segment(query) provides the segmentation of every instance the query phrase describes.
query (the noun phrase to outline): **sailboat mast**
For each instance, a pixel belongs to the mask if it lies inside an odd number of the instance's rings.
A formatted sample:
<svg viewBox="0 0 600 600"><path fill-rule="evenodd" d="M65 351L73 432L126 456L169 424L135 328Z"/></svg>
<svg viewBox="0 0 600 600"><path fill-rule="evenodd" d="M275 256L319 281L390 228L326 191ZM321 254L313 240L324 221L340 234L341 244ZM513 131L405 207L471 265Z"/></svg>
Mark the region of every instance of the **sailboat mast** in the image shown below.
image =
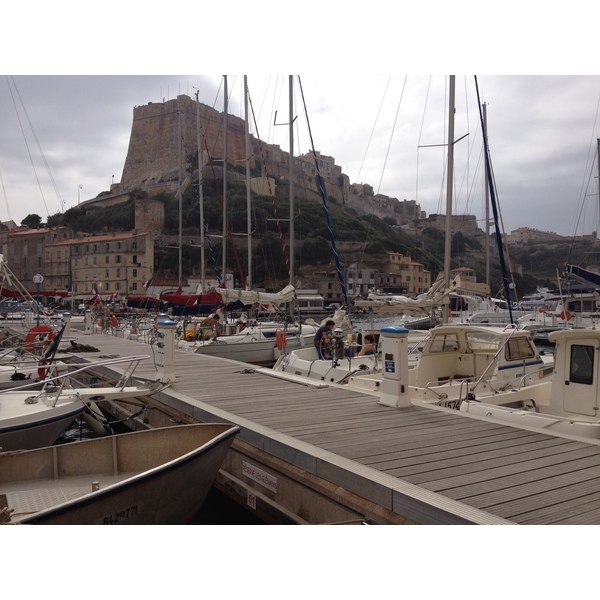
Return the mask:
<svg viewBox="0 0 600 600"><path fill-rule="evenodd" d="M196 92L197 110L197 140L198 150L199 194L200 234L200 252L201 288L201 293L206 292L205 281L205 262L204 239L204 213L203 190L203 168L202 137L200 119L199 91Z"/></svg>
<svg viewBox="0 0 600 600"><path fill-rule="evenodd" d="M599 215L600 213L600 138L597 138L597 152L598 172L598 177L599 197Z"/></svg>
<svg viewBox="0 0 600 600"><path fill-rule="evenodd" d="M445 288L449 290L450 282L451 250L452 224L452 209L453 201L452 197L453 179L454 147L454 130L455 108L455 76L451 75L449 81L449 113L448 136L447 180L446 222L444 267L445 279ZM446 324L448 317L448 310L444 310L443 320Z"/></svg>
<svg viewBox="0 0 600 600"><path fill-rule="evenodd" d="M226 266L227 232L227 165L228 149L227 145L228 133L228 97L227 76L224 74L224 130L223 153L223 199L222 216L223 220L222 231L222 283L225 288L226 286Z"/></svg>
<svg viewBox="0 0 600 600"><path fill-rule="evenodd" d="M290 141L289 156L289 189L290 197L289 201L290 221L290 258L289 281L290 285L295 285L295 277L294 273L295 265L294 261L295 249L295 234L294 213L295 209L294 204L294 136L293 127L294 123L293 106L293 76L289 75L289 137Z"/></svg>
<svg viewBox="0 0 600 600"><path fill-rule="evenodd" d="M488 162L486 160L485 167L486 178L485 193L485 227L484 229L486 233L485 244L486 268L486 284L489 290L491 285L490 278L490 242L489 238L490 234L489 195L489 187L487 183L490 179L490 173L488 172L489 166ZM482 106L483 110L484 130L483 134L485 139L487 140L487 112L486 108L487 106L484 102Z"/></svg>
<svg viewBox="0 0 600 600"><path fill-rule="evenodd" d="M244 92L245 114L245 143L246 165L246 181L247 203L247 235L248 269L246 290L252 289L252 234L251 211L250 169L250 160L251 156L250 147L249 122L248 97L248 89L247 76L244 76Z"/></svg>
<svg viewBox="0 0 600 600"><path fill-rule="evenodd" d="M178 286L181 287L182 283L182 214L183 210L182 205L182 128L181 110L180 101L178 98L178 126L179 130L178 141L178 162L179 166L178 181L178 193L179 215L179 229L178 252Z"/></svg>

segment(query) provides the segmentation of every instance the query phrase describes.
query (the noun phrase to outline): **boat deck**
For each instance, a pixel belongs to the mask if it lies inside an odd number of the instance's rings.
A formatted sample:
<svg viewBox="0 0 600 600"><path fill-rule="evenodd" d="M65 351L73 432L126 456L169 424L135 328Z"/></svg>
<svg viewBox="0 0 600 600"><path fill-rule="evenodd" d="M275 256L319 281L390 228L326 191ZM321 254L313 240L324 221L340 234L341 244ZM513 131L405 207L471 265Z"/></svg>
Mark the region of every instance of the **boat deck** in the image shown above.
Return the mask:
<svg viewBox="0 0 600 600"><path fill-rule="evenodd" d="M21 481L13 483L1 483L0 509L7 506L15 511L10 515L14 523L26 516L43 510L52 508L61 503L77 499L93 491L95 484L101 489L117 483L134 475L134 473L120 473L115 475L104 473L74 476L57 479L39 479L28 481L26 485Z"/></svg>
<svg viewBox="0 0 600 600"><path fill-rule="evenodd" d="M278 488L271 483L288 469L288 476L322 489L336 489L329 494L340 504L345 493L352 497L356 511L356 497L410 523L551 524L600 524L600 445L497 424L441 408L417 407L398 409L382 406L374 396L338 386L283 380L271 371L230 360L175 351L175 382L154 397L161 402L200 421L233 422L242 428L232 448L246 443L265 458L264 464L278 465L278 472L270 475L260 470L261 482L248 470L250 461L231 461L225 467L235 479L255 487L258 493L303 515L307 522L326 522L305 507L298 508L296 499L286 499L283 483ZM153 346L142 352L138 343L108 335L92 334L79 337L81 342L96 347L100 352L76 354L77 360L96 359L100 356L152 354ZM157 366L150 359L141 363L134 375L154 380Z"/></svg>

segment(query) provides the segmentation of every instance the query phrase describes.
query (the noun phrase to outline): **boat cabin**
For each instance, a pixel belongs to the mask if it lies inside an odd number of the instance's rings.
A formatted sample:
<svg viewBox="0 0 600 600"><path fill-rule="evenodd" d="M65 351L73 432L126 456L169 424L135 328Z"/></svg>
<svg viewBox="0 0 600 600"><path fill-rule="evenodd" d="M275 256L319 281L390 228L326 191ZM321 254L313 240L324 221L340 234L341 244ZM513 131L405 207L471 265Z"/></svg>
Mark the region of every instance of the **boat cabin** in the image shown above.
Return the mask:
<svg viewBox="0 0 600 600"><path fill-rule="evenodd" d="M468 380L497 378L501 381L512 379L520 373L524 374L525 366L530 370L534 366L543 366L543 362L533 342L529 332L520 330L489 327L442 325L431 330L431 336L424 345L422 355L416 367L409 370L409 385L421 388L441 384L450 380Z"/></svg>

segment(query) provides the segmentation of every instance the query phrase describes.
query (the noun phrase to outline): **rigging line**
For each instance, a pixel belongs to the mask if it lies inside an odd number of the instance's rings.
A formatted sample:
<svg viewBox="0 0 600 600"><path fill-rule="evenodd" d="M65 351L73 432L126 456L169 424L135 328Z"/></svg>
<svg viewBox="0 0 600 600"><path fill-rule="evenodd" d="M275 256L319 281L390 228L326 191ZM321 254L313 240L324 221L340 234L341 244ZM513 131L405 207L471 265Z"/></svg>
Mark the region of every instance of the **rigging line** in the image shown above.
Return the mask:
<svg viewBox="0 0 600 600"><path fill-rule="evenodd" d="M424 125L425 115L427 107L431 85L431 77L430 75L427 89L421 122L421 123L417 145L416 177L415 188L415 201L418 202L419 176L419 164L420 150L423 131Z"/></svg>
<svg viewBox="0 0 600 600"><path fill-rule="evenodd" d="M236 264L241 277L243 286L246 287L246 278L243 269L242 269L234 238L229 223L226 223L227 232L232 248ZM214 168L214 164L205 139L204 142L206 151L209 159L209 163L215 184L219 201L220 199L221 208L223 208L223 197ZM222 244L227 243L227 240L223 239ZM225 278L227 274L223 273L223 278Z"/></svg>
<svg viewBox="0 0 600 600"><path fill-rule="evenodd" d="M406 75L404 81L398 104L390 137L382 171L379 183L378 192L380 194L381 185L385 169L389 155L390 149L393 139L394 132L398 117L398 115L402 101L406 85L407 77Z"/></svg>
<svg viewBox="0 0 600 600"><path fill-rule="evenodd" d="M484 140L486 162L491 203L493 211L495 226L497 244L505 295L509 311L510 324L513 324L512 306L511 301L510 288L507 275L507 271L501 233L499 227L499 218L495 190L494 179L491 167L491 162L487 140L487 134L484 121L478 86L477 78L475 75L475 83L477 94L477 100L479 111L481 127L483 132L482 136Z"/></svg>
<svg viewBox="0 0 600 600"><path fill-rule="evenodd" d="M592 177L591 172L597 168L596 164L598 147L597 140L594 144L594 138L598 138L596 131L596 126L598 118L600 103L600 95L596 107L596 111L592 128L592 134L588 148L588 155L585 168L584 166L584 174L579 197L579 201L582 206L581 211L583 211L583 206L587 193L583 191L585 186L587 190L589 187L589 178ZM573 228L573 234L571 240L571 244L569 248L569 256L575 242L576 234L578 230L580 215L575 218L576 222ZM590 164L590 155L592 147L594 151L592 159ZM590 165L590 174L586 176L588 165ZM598 217L596 220L596 230L598 230ZM600 178L597 183L600 187ZM566 262L570 262L568 258Z"/></svg>
<svg viewBox="0 0 600 600"><path fill-rule="evenodd" d="M8 218L10 220L12 220L12 218L9 205L5 187L4 182L1 171L0 172L0 180L2 187Z"/></svg>
<svg viewBox="0 0 600 600"><path fill-rule="evenodd" d="M331 244L334 255L338 277L342 290L345 305L348 306L348 300L347 291L337 251L330 218L326 197L324 183L320 171L318 162L314 148L314 143L306 106L302 84L299 75L298 80L308 129L308 133L315 162L316 176L318 186L322 199L323 205L326 215L327 223L331 241Z"/></svg>
<svg viewBox="0 0 600 600"><path fill-rule="evenodd" d="M36 169L32 157L22 123L17 106L15 100L13 92L9 82L9 89L17 117L18 122L22 133L27 151L34 173L35 178L39 188L46 211L47 215L49 215L49 213L46 202Z"/></svg>
<svg viewBox="0 0 600 600"><path fill-rule="evenodd" d="M25 105L13 77L11 76L15 90L17 94L33 136L50 180L53 188L59 201L61 212L64 212L64 206L55 180L52 173L49 165L34 128Z"/></svg>
<svg viewBox="0 0 600 600"><path fill-rule="evenodd" d="M391 79L389 75L377 114L371 132L359 170L356 178L355 179L356 182L360 181L360 175L362 171L371 142L375 131L376 126L380 116L383 105Z"/></svg>
<svg viewBox="0 0 600 600"><path fill-rule="evenodd" d="M271 187L271 182L268 171L266 157L264 153L264 146L258 132L258 126L255 115L252 100L249 95L249 104L259 143L259 147L261 154L261 158L263 166L265 169L265 175L267 182L273 210L283 254L288 276L290 275L291 267L281 225L276 206L275 195ZM290 223L291 221L292 215L290 215Z"/></svg>

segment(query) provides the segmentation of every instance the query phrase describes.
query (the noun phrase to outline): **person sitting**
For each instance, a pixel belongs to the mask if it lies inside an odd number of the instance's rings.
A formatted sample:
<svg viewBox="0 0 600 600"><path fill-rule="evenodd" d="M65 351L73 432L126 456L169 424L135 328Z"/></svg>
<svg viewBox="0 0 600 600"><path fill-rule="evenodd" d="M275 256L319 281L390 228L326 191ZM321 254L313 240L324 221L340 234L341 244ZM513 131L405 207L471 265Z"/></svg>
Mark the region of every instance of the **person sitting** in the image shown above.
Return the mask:
<svg viewBox="0 0 600 600"><path fill-rule="evenodd" d="M365 342L358 355L358 356L373 355L376 351L376 347L374 341L374 336L371 334L367 334L364 338Z"/></svg>
<svg viewBox="0 0 600 600"><path fill-rule="evenodd" d="M314 344L319 358L323 360L331 358L330 352L328 348L331 341L331 333L336 323L330 319L318 329L314 337Z"/></svg>

